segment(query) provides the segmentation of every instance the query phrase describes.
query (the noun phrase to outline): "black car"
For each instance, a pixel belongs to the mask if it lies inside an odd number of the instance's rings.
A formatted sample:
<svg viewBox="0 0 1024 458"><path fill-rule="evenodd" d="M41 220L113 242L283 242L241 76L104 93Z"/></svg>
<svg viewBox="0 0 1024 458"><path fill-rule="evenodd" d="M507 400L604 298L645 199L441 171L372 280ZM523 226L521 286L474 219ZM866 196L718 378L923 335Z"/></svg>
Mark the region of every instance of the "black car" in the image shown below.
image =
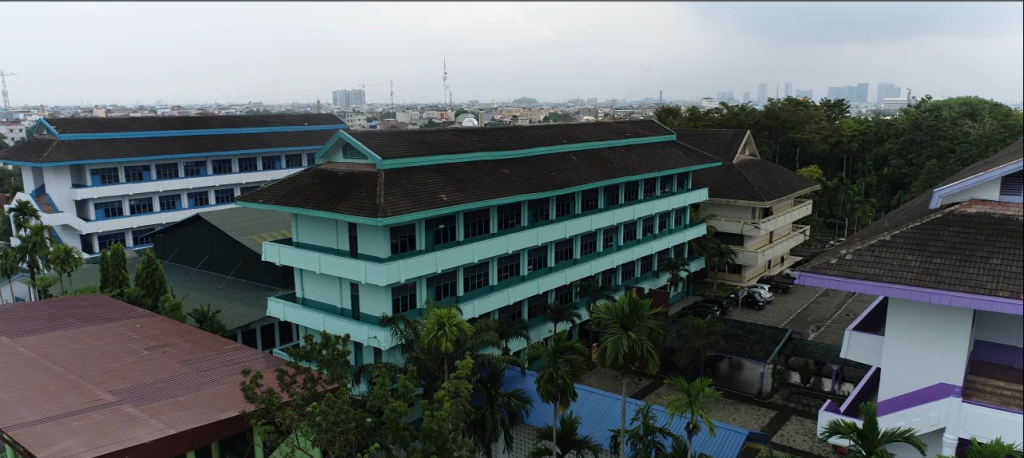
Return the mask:
<svg viewBox="0 0 1024 458"><path fill-rule="evenodd" d="M743 288L733 293L727 298L739 303L739 307L759 310L763 310L767 303L761 299L756 293L750 292L747 288Z"/></svg>
<svg viewBox="0 0 1024 458"><path fill-rule="evenodd" d="M703 306L699 303L694 303L682 309L679 315L679 319L687 316L691 316L702 319L705 319L711 316L716 316L720 315L719 309L709 306Z"/></svg>
<svg viewBox="0 0 1024 458"><path fill-rule="evenodd" d="M771 275L767 275L759 278L757 283L768 285L772 292L781 293L786 293L793 287L793 283L791 279L778 275L773 276Z"/></svg>
<svg viewBox="0 0 1024 458"><path fill-rule="evenodd" d="M710 298L706 298L693 305L699 306L703 308L712 308L718 310L720 315L724 316L728 315L730 308L731 310L732 305L731 301L726 300L722 299Z"/></svg>

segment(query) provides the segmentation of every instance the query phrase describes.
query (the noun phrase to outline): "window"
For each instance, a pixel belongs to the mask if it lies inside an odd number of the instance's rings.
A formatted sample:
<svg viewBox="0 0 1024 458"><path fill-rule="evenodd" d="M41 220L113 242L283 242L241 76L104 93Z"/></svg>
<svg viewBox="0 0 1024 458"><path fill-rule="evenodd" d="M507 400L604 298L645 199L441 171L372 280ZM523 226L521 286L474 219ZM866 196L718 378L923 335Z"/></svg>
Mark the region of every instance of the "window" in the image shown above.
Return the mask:
<svg viewBox="0 0 1024 458"><path fill-rule="evenodd" d="M722 232L715 232L714 238L723 243L727 245L738 246L744 246L744 236L739 234L734 234Z"/></svg>
<svg viewBox="0 0 1024 458"><path fill-rule="evenodd" d="M374 363L377 364L383 362L383 351L379 348L373 347L373 351Z"/></svg>
<svg viewBox="0 0 1024 458"><path fill-rule="evenodd" d="M124 216L123 206L121 201L113 201L109 202L103 202L94 204L96 219L104 219Z"/></svg>
<svg viewBox="0 0 1024 458"><path fill-rule="evenodd" d="M527 272L535 272L548 266L548 246L543 246L541 247L535 248L528 251L527 262Z"/></svg>
<svg viewBox="0 0 1024 458"><path fill-rule="evenodd" d="M454 242L456 241L456 215L448 215L440 217L428 219L425 222L426 231L433 236L426 239L433 242L434 247Z"/></svg>
<svg viewBox="0 0 1024 458"><path fill-rule="evenodd" d="M131 215L150 213L152 213L154 210L152 197L147 197L145 198L138 198L129 200L129 210Z"/></svg>
<svg viewBox="0 0 1024 458"><path fill-rule="evenodd" d="M227 189L222 189L214 190L215 204L227 204L235 202L235 193L233 188L229 188Z"/></svg>
<svg viewBox="0 0 1024 458"><path fill-rule="evenodd" d="M654 217L649 217L642 220L642 237L646 237L654 233Z"/></svg>
<svg viewBox="0 0 1024 458"><path fill-rule="evenodd" d="M655 196L656 192L658 179L656 178L650 178L644 180L643 197L646 199Z"/></svg>
<svg viewBox="0 0 1024 458"><path fill-rule="evenodd" d="M636 276L636 266L634 261L630 261L621 265L622 278L622 282L628 281L632 279Z"/></svg>
<svg viewBox="0 0 1024 458"><path fill-rule="evenodd" d="M152 234L155 230L155 228L148 228L144 229L138 229L132 230L132 238L134 246L147 245L152 243Z"/></svg>
<svg viewBox="0 0 1024 458"><path fill-rule="evenodd" d="M731 274L738 275L742 274L742 267L744 267L740 264L730 263L728 265L727 263L726 273Z"/></svg>
<svg viewBox="0 0 1024 458"><path fill-rule="evenodd" d="M607 269L600 274L600 285L610 287L614 285L616 271L615 267L610 269Z"/></svg>
<svg viewBox="0 0 1024 458"><path fill-rule="evenodd" d="M285 168L298 168L303 166L303 158L302 154L290 154L285 156Z"/></svg>
<svg viewBox="0 0 1024 458"><path fill-rule="evenodd" d="M680 173L676 175L676 185L678 191L682 191L687 190L688 173Z"/></svg>
<svg viewBox="0 0 1024 458"><path fill-rule="evenodd" d="M248 157L244 158L237 158L239 172L254 172L258 170L258 163L256 157Z"/></svg>
<svg viewBox="0 0 1024 458"><path fill-rule="evenodd" d="M212 174L217 175L228 174L233 173L233 168L232 159L213 159L212 162Z"/></svg>
<svg viewBox="0 0 1024 458"><path fill-rule="evenodd" d="M504 205L498 207L498 231L508 230L520 226L521 222L521 213L522 205L519 203L514 203L510 204Z"/></svg>
<svg viewBox="0 0 1024 458"><path fill-rule="evenodd" d="M685 259L686 243L680 243L673 247L673 257L680 259Z"/></svg>
<svg viewBox="0 0 1024 458"><path fill-rule="evenodd" d="M672 174L667 176L660 177L660 193L663 194L670 193L672 190L673 178Z"/></svg>
<svg viewBox="0 0 1024 458"><path fill-rule="evenodd" d="M457 271L453 271L426 278L427 292L434 301L441 301L448 298L457 296Z"/></svg>
<svg viewBox="0 0 1024 458"><path fill-rule="evenodd" d="M527 305L528 313L528 319L533 319L544 315L546 311L548 293L542 293L531 297L527 300L528 306Z"/></svg>
<svg viewBox="0 0 1024 458"><path fill-rule="evenodd" d="M604 207L607 208L620 204L620 185L610 185L603 188L604 192Z"/></svg>
<svg viewBox="0 0 1024 458"><path fill-rule="evenodd" d="M464 293L467 293L489 285L489 262L485 262L475 265L463 268L463 289Z"/></svg>
<svg viewBox="0 0 1024 458"><path fill-rule="evenodd" d="M138 165L134 166L124 166L125 182L140 182L146 180L150 171L149 165Z"/></svg>
<svg viewBox="0 0 1024 458"><path fill-rule="evenodd" d="M416 289L416 282L411 282L403 285L396 286L392 288L392 315L408 312L417 308Z"/></svg>
<svg viewBox="0 0 1024 458"><path fill-rule="evenodd" d="M674 215L674 221L673 223L674 227L682 227L684 223L683 222L685 213L685 209L676 209Z"/></svg>
<svg viewBox="0 0 1024 458"><path fill-rule="evenodd" d="M165 211L176 210L180 208L180 195L174 194L176 195L166 195L158 197L160 211Z"/></svg>
<svg viewBox="0 0 1024 458"><path fill-rule="evenodd" d="M554 259L556 265L573 259L574 239L567 239L569 240L558 241L555 245Z"/></svg>
<svg viewBox="0 0 1024 458"><path fill-rule="evenodd" d="M306 164L307 166L311 166L315 165L315 157L316 153L306 153Z"/></svg>
<svg viewBox="0 0 1024 458"><path fill-rule="evenodd" d="M390 228L391 255L395 255L416 250L416 227L414 223L406 225Z"/></svg>
<svg viewBox="0 0 1024 458"><path fill-rule="evenodd" d="M518 252L517 253L502 257L497 260L497 282L499 283L508 279L518 277L520 274L520 260L521 256Z"/></svg>
<svg viewBox="0 0 1024 458"><path fill-rule="evenodd" d="M640 275L644 275L653 271L653 255L648 255L640 258Z"/></svg>
<svg viewBox="0 0 1024 458"><path fill-rule="evenodd" d="M259 184L253 186L241 186L240 189L239 195L243 195L256 190L260 188Z"/></svg>
<svg viewBox="0 0 1024 458"><path fill-rule="evenodd" d="M183 163L183 169L185 177L195 177L204 176L206 167L206 161L187 161Z"/></svg>
<svg viewBox="0 0 1024 458"><path fill-rule="evenodd" d="M658 230L659 232L668 230L670 215L669 213L664 213L658 216Z"/></svg>
<svg viewBox="0 0 1024 458"><path fill-rule="evenodd" d="M636 222L631 222L624 223L623 230L622 242L623 244L637 240L637 227Z"/></svg>
<svg viewBox="0 0 1024 458"><path fill-rule="evenodd" d="M365 154L356 149L353 145L347 143L342 146L342 157L345 159L362 160L366 160L368 159Z"/></svg>
<svg viewBox="0 0 1024 458"><path fill-rule="evenodd" d="M624 184L624 202L631 202L635 201L639 199L639 193L640 181L630 182Z"/></svg>
<svg viewBox="0 0 1024 458"><path fill-rule="evenodd" d="M1004 176L1000 180L999 200L1006 202L1020 202L1023 194L1024 196L1024 171L1020 171Z"/></svg>
<svg viewBox="0 0 1024 458"><path fill-rule="evenodd" d="M598 201L599 189L589 189L581 192L580 212L586 212L598 209Z"/></svg>
<svg viewBox="0 0 1024 458"><path fill-rule="evenodd" d="M549 206L550 208L550 199L546 198L542 198L540 199L535 199L528 202L528 210L530 217L530 224L535 224L546 221L550 219Z"/></svg>
<svg viewBox="0 0 1024 458"><path fill-rule="evenodd" d="M361 317L361 306L359 294L359 284L354 282L350 282L350 298L352 314L354 319L359 320Z"/></svg>
<svg viewBox="0 0 1024 458"><path fill-rule="evenodd" d="M191 192L187 194L188 199L191 207L202 207L210 205L209 198L209 193L206 191L201 191L197 192Z"/></svg>
<svg viewBox="0 0 1024 458"><path fill-rule="evenodd" d="M618 226L615 227L607 228L602 231L602 249L606 250L613 247L615 243L618 233Z"/></svg>
<svg viewBox="0 0 1024 458"><path fill-rule="evenodd" d="M353 342L353 348L352 352L353 358L353 366L356 367L362 366L364 362L363 345L359 342Z"/></svg>
<svg viewBox="0 0 1024 458"><path fill-rule="evenodd" d="M501 321L512 321L521 320L523 317L523 308L521 302L499 308L498 313L498 319Z"/></svg>
<svg viewBox="0 0 1024 458"><path fill-rule="evenodd" d="M155 168L156 170L156 176L158 180L179 178L179 165L176 163L164 163L162 164L156 164Z"/></svg>
<svg viewBox="0 0 1024 458"><path fill-rule="evenodd" d="M108 234L104 234L98 235L98 246L100 250L104 250L110 248L112 245L117 244L125 247L125 232L119 232L118 233Z"/></svg>
<svg viewBox="0 0 1024 458"><path fill-rule="evenodd" d="M463 214L464 226L463 240L490 233L490 209L482 209L480 210L466 212Z"/></svg>
<svg viewBox="0 0 1024 458"><path fill-rule="evenodd" d="M280 156L263 156L261 161L263 170L274 170L280 168Z"/></svg>
<svg viewBox="0 0 1024 458"><path fill-rule="evenodd" d="M98 184L102 185L118 183L120 182L118 167L109 168L93 169L91 174L93 177L93 185Z"/></svg>
<svg viewBox="0 0 1024 458"><path fill-rule="evenodd" d="M348 223L349 247L350 256L354 258L358 258L358 234L357 225L354 223Z"/></svg>
<svg viewBox="0 0 1024 458"><path fill-rule="evenodd" d="M276 347L275 325L269 323L268 325L260 326L259 331L261 348L258 348L263 351L267 351ZM197 458L201 455L197 452Z"/></svg>
<svg viewBox="0 0 1024 458"><path fill-rule="evenodd" d="M561 287L560 287L555 290L555 302L562 305L566 305L574 303L573 296L573 285L566 285Z"/></svg>
<svg viewBox="0 0 1024 458"><path fill-rule="evenodd" d="M591 233L581 235L580 240L580 256L586 256L593 253L597 252L597 235L596 231Z"/></svg>
<svg viewBox="0 0 1024 458"><path fill-rule="evenodd" d="M557 196L555 204L555 218L560 218L572 215L575 202L575 193L570 193Z"/></svg>
<svg viewBox="0 0 1024 458"><path fill-rule="evenodd" d="M257 328L251 328L241 332L241 343L252 348L257 348Z"/></svg>
<svg viewBox="0 0 1024 458"><path fill-rule="evenodd" d="M291 343L295 341L294 329L293 324L285 321L278 321L278 328L279 340L281 345L285 345Z"/></svg>

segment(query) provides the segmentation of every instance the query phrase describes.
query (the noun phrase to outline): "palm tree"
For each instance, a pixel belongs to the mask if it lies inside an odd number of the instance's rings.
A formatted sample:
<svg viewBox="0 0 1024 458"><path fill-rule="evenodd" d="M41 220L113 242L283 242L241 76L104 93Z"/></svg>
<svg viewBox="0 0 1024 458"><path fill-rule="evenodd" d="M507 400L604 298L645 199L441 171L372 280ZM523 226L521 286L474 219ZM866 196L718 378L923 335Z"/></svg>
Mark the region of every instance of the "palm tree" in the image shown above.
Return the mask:
<svg viewBox="0 0 1024 458"><path fill-rule="evenodd" d="M671 448L668 452L664 454L661 458L711 458L709 455L702 453L696 455L692 455L688 441L678 436L673 438ZM785 457L773 457L776 458L787 458Z"/></svg>
<svg viewBox="0 0 1024 458"><path fill-rule="evenodd" d="M20 271L20 261L16 250L12 249L8 249L0 252L0 275L7 279L11 292L11 302L15 302L15 293L13 287L13 277Z"/></svg>
<svg viewBox="0 0 1024 458"><path fill-rule="evenodd" d="M550 434L553 440L553 444L543 440L538 440L530 454L529 458L587 458L597 458L602 450L598 442L588 436L581 436L579 432L580 418L568 412L560 417L557 430L553 426L545 426L540 429L538 437L545 437Z"/></svg>
<svg viewBox="0 0 1024 458"><path fill-rule="evenodd" d="M714 214L706 213L700 208L691 207L689 223L691 226L698 225L702 223L706 224L706 234L690 241L690 245L693 249L694 254L703 257L707 257L712 250L719 242L714 237L718 230L713 225L707 224L707 220L715 216Z"/></svg>
<svg viewBox="0 0 1024 458"><path fill-rule="evenodd" d="M667 284L669 288L670 295L674 291L680 291L685 290L686 280L690 273L689 264L686 260L674 257L664 259L660 264L656 272L659 277L664 274L668 274Z"/></svg>
<svg viewBox="0 0 1024 458"><path fill-rule="evenodd" d="M718 273L723 270L728 268L729 265L735 263L736 252L732 247L716 240L715 244L711 247L711 251L705 256L705 263L708 269L714 273L713 282L713 296L717 296Z"/></svg>
<svg viewBox="0 0 1024 458"><path fill-rule="evenodd" d="M557 333L557 324L565 322L570 324L570 328L582 320L582 316L576 308L574 304L562 304L558 301L552 304L542 304L543 309L543 313L546 319L553 324L553 333Z"/></svg>
<svg viewBox="0 0 1024 458"><path fill-rule="evenodd" d="M530 329L528 323L522 319L518 319L508 320L499 318L496 323L496 333L503 345L502 350L502 354L507 356L511 354L509 344L510 341L521 339L528 342Z"/></svg>
<svg viewBox="0 0 1024 458"><path fill-rule="evenodd" d="M476 408L473 419L470 424L470 433L476 446L489 458L493 457L492 445L500 438L504 439L505 451L513 441L512 430L517 425L522 424L532 408L532 401L528 393L521 389L507 391L503 389L504 370L499 368L489 368L479 377L474 386L475 401Z"/></svg>
<svg viewBox="0 0 1024 458"><path fill-rule="evenodd" d="M28 226L34 222L41 219L41 215L37 207L31 201L19 199L9 208L8 213L13 219L13 227L16 235L21 232Z"/></svg>
<svg viewBox="0 0 1024 458"><path fill-rule="evenodd" d="M24 232L17 236L21 243L16 249L19 256L19 261L28 268L30 277L31 284L36 284L36 278L38 273L43 271L43 264L42 260L47 257L50 251L51 244L55 242L49 234L50 227L43 224L31 224L24 227ZM32 295L36 295L33 290Z"/></svg>
<svg viewBox="0 0 1024 458"><path fill-rule="evenodd" d="M1007 457L1018 458L1022 458L1022 444L1006 443L1002 441L1001 437L998 437L985 444L980 444L976 438L972 437L970 446L966 451L966 458L1003 458ZM935 458L957 458L954 456L940 455Z"/></svg>
<svg viewBox="0 0 1024 458"><path fill-rule="evenodd" d="M540 365L537 371L536 384L538 394L542 402L552 405L553 417L553 425L557 422L559 413L566 410L579 397L574 383L582 376L586 369L587 352L580 342L568 339L565 331L554 334L550 342L534 342L527 349L527 358L530 363L539 361ZM553 444L558 444L557 430L553 428L550 432ZM558 458L557 449L551 451L552 458ZM562 456L568 456L564 451Z"/></svg>
<svg viewBox="0 0 1024 458"><path fill-rule="evenodd" d="M927 446L917 435L913 428L905 427L888 428L884 430L880 429L877 417L877 406L871 402L863 402L858 406L863 418L862 425L858 425L852 421L840 419L830 420L820 432L819 437L824 441L835 439L842 439L850 442L847 455L852 458L888 458L892 456L885 447L892 444L901 443L909 445L918 451L922 456L926 456Z"/></svg>
<svg viewBox="0 0 1024 458"><path fill-rule="evenodd" d="M63 294L65 291L63 284L63 276L67 274L70 284L71 280L71 273L78 268L82 266L82 252L76 247L64 244L57 244L52 248L47 260L48 267L57 273L60 280L61 290Z"/></svg>
<svg viewBox="0 0 1024 458"><path fill-rule="evenodd" d="M692 444L693 439L701 429L702 425L707 428L709 436L713 437L716 432L715 425L710 418L709 411L710 404L715 400L719 399L721 395L719 391L713 387L711 379L702 377L690 382L678 376L668 379L668 383L677 390L667 399L666 408L672 416L687 417L687 423L685 429L688 441Z"/></svg>
<svg viewBox="0 0 1024 458"><path fill-rule="evenodd" d="M724 344L724 338L725 326L720 320L703 320L690 316L682 319L680 326L676 332L679 339L683 344L680 353L687 370L692 370L694 366L699 366L700 375L703 376L705 358L710 355Z"/></svg>
<svg viewBox="0 0 1024 458"><path fill-rule="evenodd" d="M762 452L758 454L758 458L793 458L793 456L789 454L781 452L775 450L770 448L765 448Z"/></svg>
<svg viewBox="0 0 1024 458"><path fill-rule="evenodd" d="M462 317L459 309L454 307L436 308L427 318L424 324L422 337L424 346L430 350L444 355L445 363L443 367L443 380L448 380L448 357L456 350L457 344L471 336L474 328Z"/></svg>
<svg viewBox="0 0 1024 458"><path fill-rule="evenodd" d="M592 312L594 304L606 300L614 300L614 295L615 291L610 285L602 284L598 275L584 278L577 282L576 293L577 297L584 298L587 311Z"/></svg>
<svg viewBox="0 0 1024 458"><path fill-rule="evenodd" d="M668 452L664 439L676 440L677 436L666 426L657 426L657 418L650 404L645 402L635 413L631 421L634 426L625 431L625 444L621 443L622 432L613 430L609 446L613 450L624 450L623 445L627 445L631 452L628 458L659 458Z"/></svg>
<svg viewBox="0 0 1024 458"><path fill-rule="evenodd" d="M664 336L663 323L656 316L663 310L659 307L651 308L651 300L640 300L633 291L628 291L613 302L602 302L596 306L591 317L592 325L600 331L602 338L597 350L597 362L603 366L619 369L622 376L621 435L625 436L626 424L627 374L632 367L646 373L656 373L660 366L658 348ZM624 455L625 441L620 446L619 456Z"/></svg>

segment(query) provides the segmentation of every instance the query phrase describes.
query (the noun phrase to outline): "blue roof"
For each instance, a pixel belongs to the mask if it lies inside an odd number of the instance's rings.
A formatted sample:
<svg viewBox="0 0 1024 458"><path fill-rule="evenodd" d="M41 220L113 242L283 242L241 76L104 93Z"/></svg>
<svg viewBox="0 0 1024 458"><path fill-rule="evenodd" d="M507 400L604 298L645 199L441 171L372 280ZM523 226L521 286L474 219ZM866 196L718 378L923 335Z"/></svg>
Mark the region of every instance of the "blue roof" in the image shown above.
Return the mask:
<svg viewBox="0 0 1024 458"><path fill-rule="evenodd" d="M600 443L605 450L609 449L610 429L620 429L621 395L611 393L577 384L578 400L568 409L581 418L580 434L589 436ZM714 421L716 428L716 435L711 439L704 427L694 439L694 454L703 453L715 458L737 458L751 431L733 425ZM511 369L506 371L503 385L505 390L522 389L527 392L533 402L533 407L525 423L538 428L549 426L552 418L551 406L542 402L536 392L535 385L536 373L529 371L523 376L518 370ZM684 427L689 417L675 417L669 424L669 428L677 435L685 437ZM642 406L643 402L627 398L627 422L631 419L638 408ZM653 410L658 419L658 424L666 424L670 417L665 408L654 405Z"/></svg>

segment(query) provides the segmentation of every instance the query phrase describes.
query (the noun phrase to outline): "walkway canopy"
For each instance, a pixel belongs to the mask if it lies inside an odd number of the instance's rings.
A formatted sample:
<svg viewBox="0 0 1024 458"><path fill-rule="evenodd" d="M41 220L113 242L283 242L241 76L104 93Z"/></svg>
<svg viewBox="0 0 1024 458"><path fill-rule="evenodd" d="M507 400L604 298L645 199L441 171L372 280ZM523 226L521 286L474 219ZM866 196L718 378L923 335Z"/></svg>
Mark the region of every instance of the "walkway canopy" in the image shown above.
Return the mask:
<svg viewBox="0 0 1024 458"><path fill-rule="evenodd" d="M722 346L715 350L717 354L723 356L742 359L763 364L771 364L791 334L790 329L718 317L712 317L708 319L722 322L726 328ZM665 347L679 351L685 343L685 337L677 335L674 328L666 336Z"/></svg>
<svg viewBox="0 0 1024 458"><path fill-rule="evenodd" d="M794 338L789 340L782 348L781 354L787 357L791 357L802 358L834 366L838 366L867 371L871 366L855 361L846 359L840 357L840 353L841 347L820 342Z"/></svg>

